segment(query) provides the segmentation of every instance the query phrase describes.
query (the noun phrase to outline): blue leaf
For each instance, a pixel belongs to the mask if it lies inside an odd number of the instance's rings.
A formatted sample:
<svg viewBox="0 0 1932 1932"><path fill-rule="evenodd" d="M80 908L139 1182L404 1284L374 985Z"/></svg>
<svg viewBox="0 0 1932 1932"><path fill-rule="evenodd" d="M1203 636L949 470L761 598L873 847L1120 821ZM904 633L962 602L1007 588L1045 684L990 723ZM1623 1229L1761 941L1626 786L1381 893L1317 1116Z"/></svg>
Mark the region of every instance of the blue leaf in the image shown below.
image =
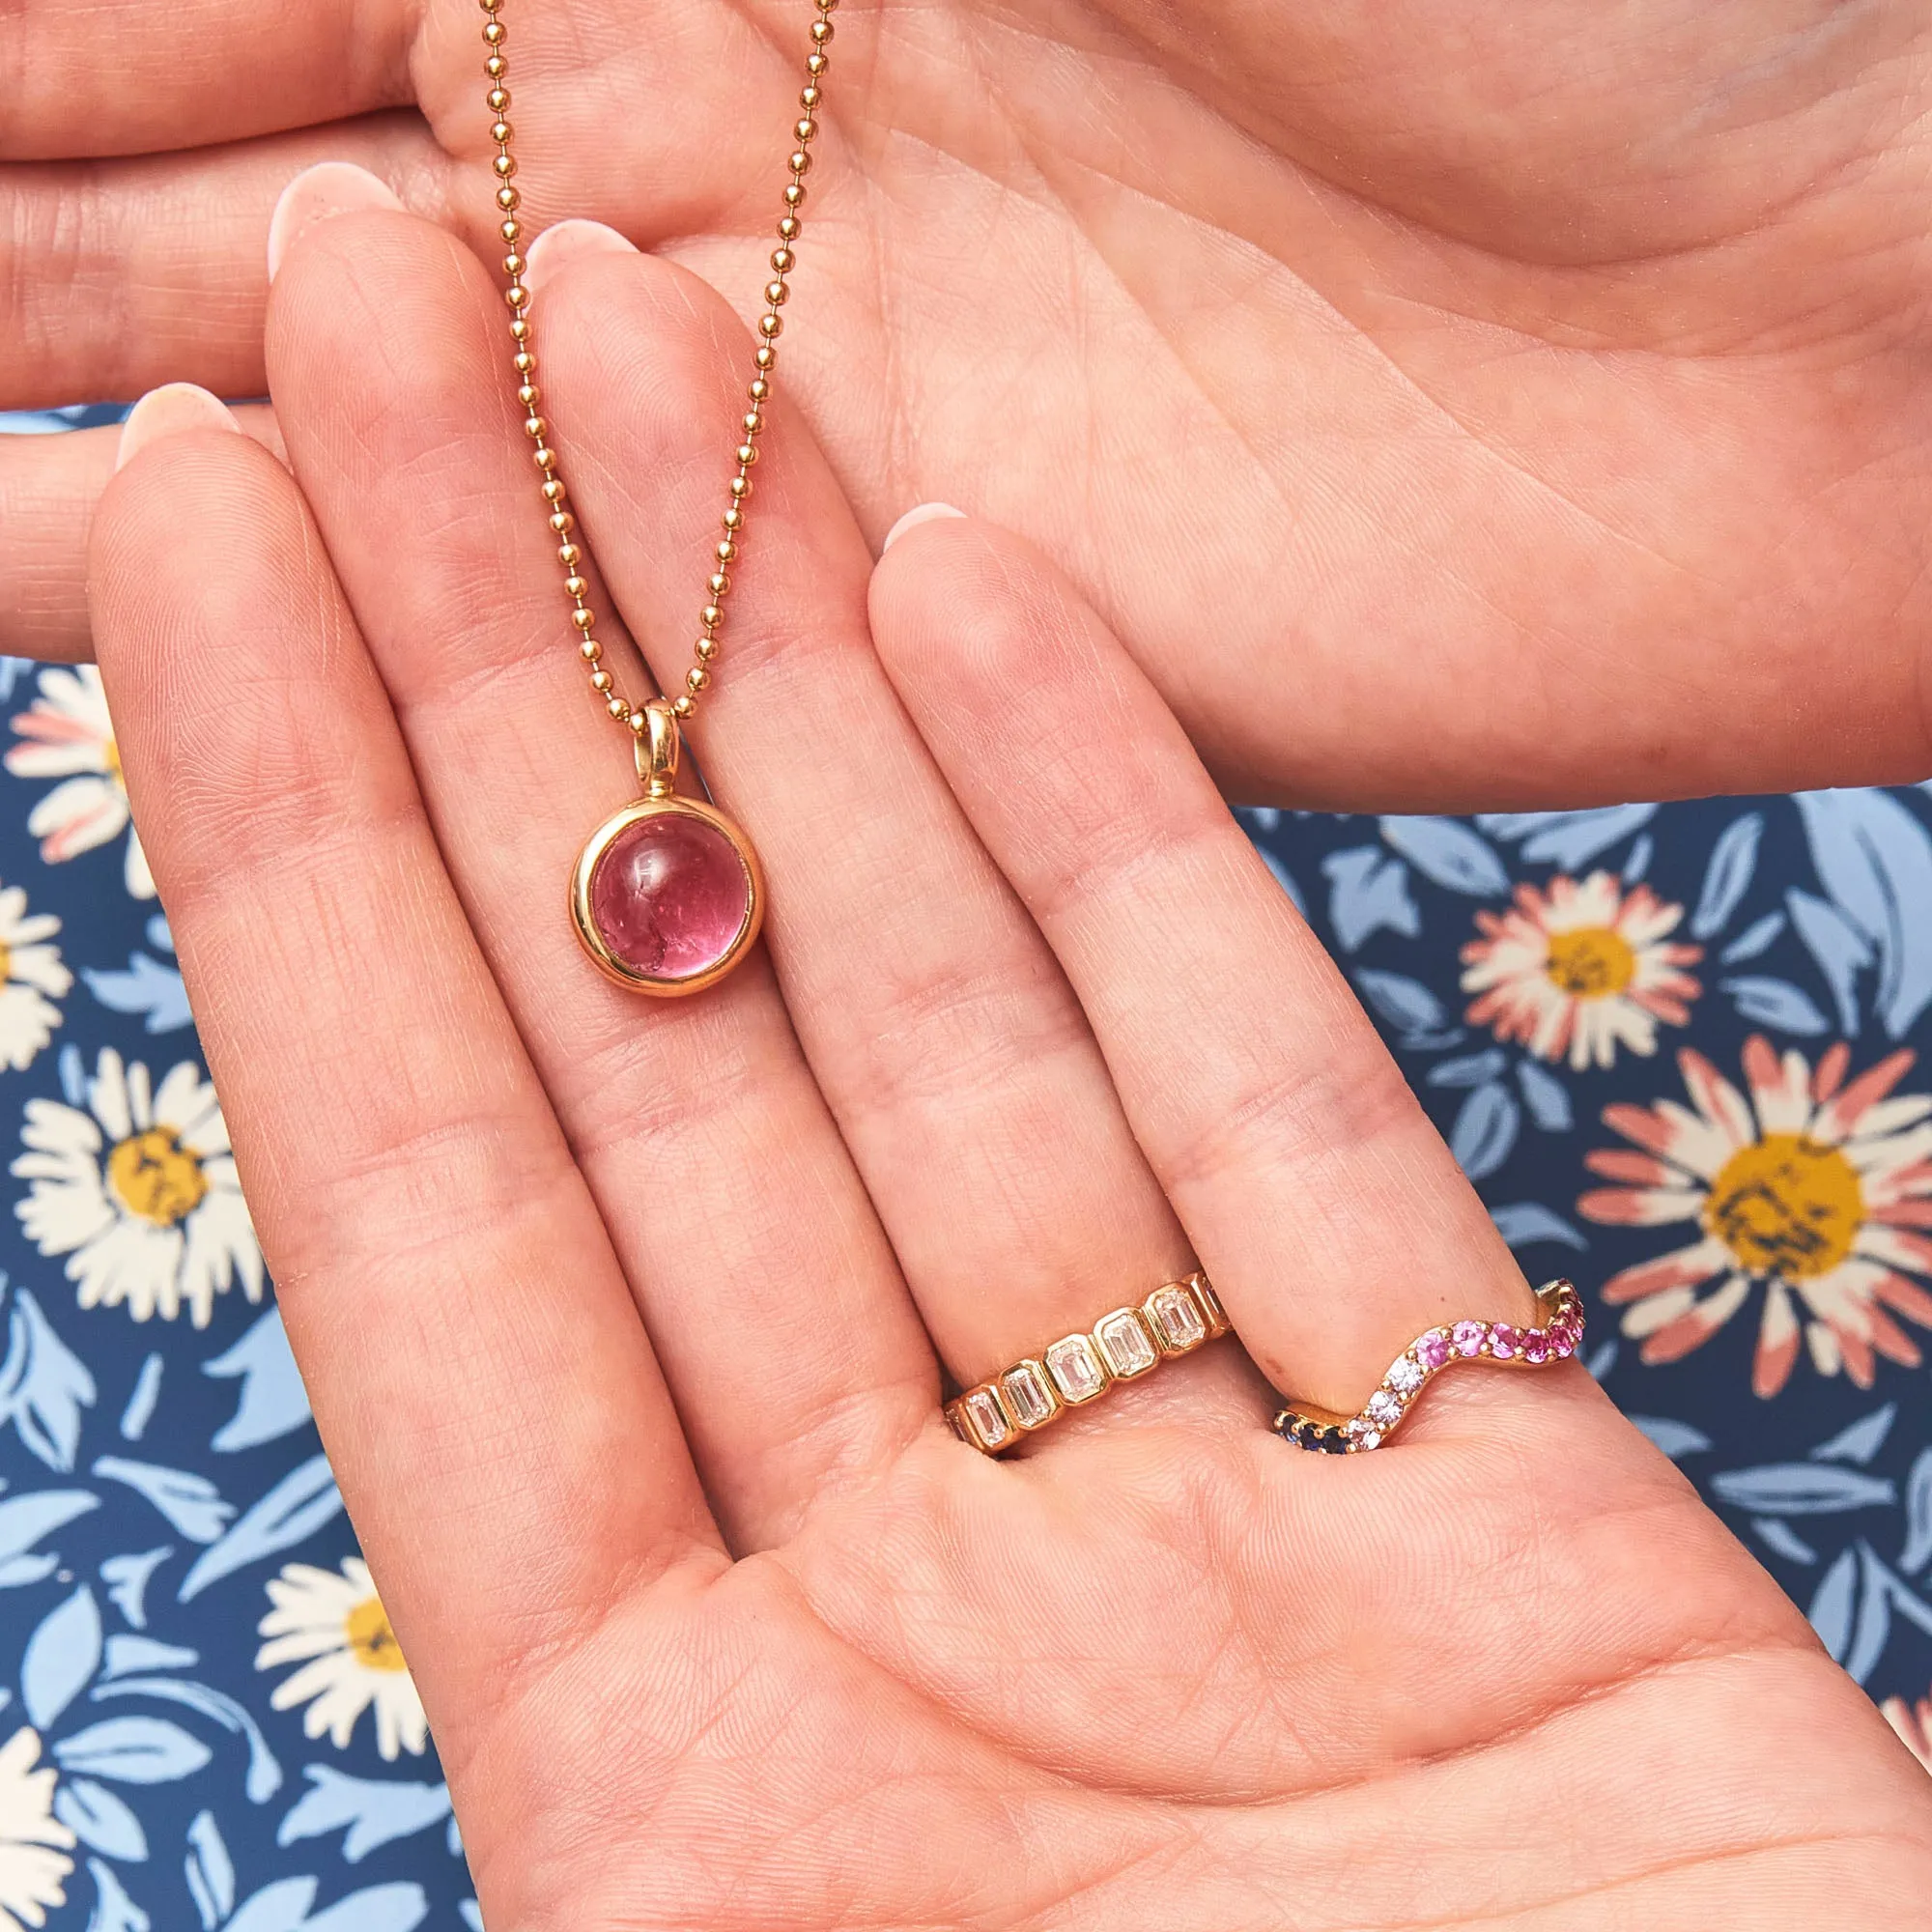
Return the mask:
<svg viewBox="0 0 1932 1932"><path fill-rule="evenodd" d="M1719 988L1732 997L1741 1018L1796 1037L1814 1037L1830 1031L1830 1020L1801 989L1791 983L1768 977L1743 976L1719 981Z"/></svg>
<svg viewBox="0 0 1932 1932"><path fill-rule="evenodd" d="M91 1588L83 1583L42 1620L27 1642L21 1665L22 1702L30 1721L44 1733L93 1677L102 1656L102 1628L99 1607Z"/></svg>
<svg viewBox="0 0 1932 1932"><path fill-rule="evenodd" d="M89 1859L88 1868L96 1886L96 1904L85 1932L152 1932L152 1921L147 1914L129 1897L112 1868L94 1859Z"/></svg>
<svg viewBox="0 0 1932 1932"><path fill-rule="evenodd" d="M214 1581L245 1566L305 1541L339 1513L343 1504L325 1456L318 1454L301 1463L246 1511L222 1539L205 1551L183 1579L178 1600L186 1603Z"/></svg>
<svg viewBox="0 0 1932 1932"><path fill-rule="evenodd" d="M1377 1013L1389 1024L1410 1035L1442 1028L1448 1016L1434 993L1420 981L1400 974L1364 968L1354 975L1355 984Z"/></svg>
<svg viewBox="0 0 1932 1932"><path fill-rule="evenodd" d="M1438 1063L1427 1074L1427 1084L1436 1087L1472 1088L1497 1079L1507 1070L1507 1058L1499 1049L1492 1048L1480 1052Z"/></svg>
<svg viewBox="0 0 1932 1932"><path fill-rule="evenodd" d="M67 1778L58 1783L53 1812L84 1844L107 1857L128 1862L144 1862L150 1855L146 1836L138 1817L119 1797L105 1787L88 1778Z"/></svg>
<svg viewBox="0 0 1932 1932"><path fill-rule="evenodd" d="M110 1598L128 1624L138 1630L146 1628L145 1592L155 1570L174 1552L171 1545L151 1551L117 1555L103 1561L99 1571Z"/></svg>
<svg viewBox="0 0 1932 1932"><path fill-rule="evenodd" d="M1733 821L1715 841L1690 928L1692 938L1707 942L1728 923L1747 890L1755 870L1764 823L1762 812L1750 812Z"/></svg>
<svg viewBox="0 0 1932 1932"><path fill-rule="evenodd" d="M99 1506L99 1498L91 1492L78 1491L42 1491L0 1501L0 1564L27 1554L42 1538Z"/></svg>
<svg viewBox="0 0 1932 1932"><path fill-rule="evenodd" d="M1507 1244L1514 1249L1541 1242L1553 1242L1579 1250L1588 1249L1588 1239L1568 1221L1542 1204L1527 1202L1492 1208L1490 1213Z"/></svg>
<svg viewBox="0 0 1932 1932"><path fill-rule="evenodd" d="M1298 915L1306 919L1306 901L1297 884L1280 858L1265 846L1258 845L1257 849L1265 866L1291 900Z"/></svg>
<svg viewBox="0 0 1932 1932"><path fill-rule="evenodd" d="M1567 1132L1574 1126L1574 1117L1568 1093L1561 1081L1547 1068L1527 1058L1518 1062L1517 1074L1519 1087L1531 1119L1540 1129L1549 1132Z"/></svg>
<svg viewBox="0 0 1932 1932"><path fill-rule="evenodd" d="M115 1012L145 1014L145 1032L155 1035L185 1027L192 1021L182 974L176 967L164 965L145 953L133 952L126 972L99 971L82 967L80 976L99 1002Z"/></svg>
<svg viewBox="0 0 1932 1932"><path fill-rule="evenodd" d="M412 1932L428 1915L429 1905L423 1888L413 1883L394 1883L364 1889L338 1901L307 1921L301 1932Z"/></svg>
<svg viewBox="0 0 1932 1932"><path fill-rule="evenodd" d="M164 915L156 914L149 919L144 929L149 945L157 952L173 955L176 952L168 921Z"/></svg>
<svg viewBox="0 0 1932 1932"><path fill-rule="evenodd" d="M1614 1369L1619 1351L1618 1342L1613 1338L1599 1345L1589 1355L1585 1364L1587 1372L1598 1382L1603 1382Z"/></svg>
<svg viewBox="0 0 1932 1932"><path fill-rule="evenodd" d="M233 1909L235 1900L235 1875L232 1861L213 1813L205 1809L194 1818L187 1831L187 1849L185 1864L187 1887L203 1920L204 1932L213 1932Z"/></svg>
<svg viewBox="0 0 1932 1932"><path fill-rule="evenodd" d="M1895 1418L1897 1405L1889 1404L1849 1426L1810 1452L1811 1460L1823 1462L1845 1462L1862 1465L1869 1463L1883 1445Z"/></svg>
<svg viewBox="0 0 1932 1932"><path fill-rule="evenodd" d="M99 1683L91 1693L96 1702L128 1694L177 1703L207 1717L245 1740L250 1756L243 1789L252 1803L264 1804L280 1788L283 1778L281 1768L254 1719L235 1698L200 1683L169 1677L137 1677Z"/></svg>
<svg viewBox="0 0 1932 1932"><path fill-rule="evenodd" d="M1845 916L1828 901L1793 888L1786 895L1792 924L1824 977L1837 1008L1840 1028L1848 1037L1859 1031L1858 974L1871 964L1875 954L1869 943Z"/></svg>
<svg viewBox="0 0 1932 1932"><path fill-rule="evenodd" d="M1645 832L1634 840L1622 869L1622 880L1626 887L1634 886L1644 878L1654 856L1654 841L1649 834Z"/></svg>
<svg viewBox="0 0 1932 1932"><path fill-rule="evenodd" d="M221 1452L239 1451L279 1437L308 1423L311 1411L305 1389L288 1344L279 1309L271 1307L225 1352L204 1364L203 1375L220 1378L241 1378L242 1385L236 1413L213 1437L211 1447Z"/></svg>
<svg viewBox="0 0 1932 1932"><path fill-rule="evenodd" d="M234 1507L222 1499L213 1483L199 1474L113 1457L97 1459L90 1472L98 1478L122 1483L143 1495L187 1541L203 1545L215 1542L234 1514Z"/></svg>
<svg viewBox="0 0 1932 1932"><path fill-rule="evenodd" d="M1862 1586L1849 1650L1842 1660L1845 1670L1858 1684L1864 1685L1879 1662L1890 1635L1891 1605L1884 1577L1870 1549L1862 1544L1858 1546Z"/></svg>
<svg viewBox="0 0 1932 1932"><path fill-rule="evenodd" d="M1813 1597L1807 1614L1816 1634L1834 1662L1843 1662L1852 1640L1858 1578L1858 1563L1855 1551L1847 1548L1831 1566Z"/></svg>
<svg viewBox="0 0 1932 1932"><path fill-rule="evenodd" d="M1409 892L1407 867L1377 846L1369 845L1332 853L1322 863L1322 871L1330 882L1329 920L1342 950L1351 953L1378 931L1387 929L1408 938L1418 937L1421 927L1420 914Z"/></svg>
<svg viewBox="0 0 1932 1932"><path fill-rule="evenodd" d="M146 1357L120 1422L120 1433L125 1440L138 1442L152 1417L159 1397L163 1373L163 1357L159 1351L152 1351Z"/></svg>
<svg viewBox="0 0 1932 1932"><path fill-rule="evenodd" d="M1837 1466L1794 1462L1719 1474L1712 1478L1712 1489L1721 1500L1759 1515L1784 1516L1821 1514L1890 1505L1897 1499L1892 1482Z"/></svg>
<svg viewBox="0 0 1932 1932"><path fill-rule="evenodd" d="M300 1932L309 1923L307 1914L319 1889L319 1880L307 1875L277 1881L252 1894L241 1907L225 1928L225 1932Z"/></svg>
<svg viewBox="0 0 1932 1932"><path fill-rule="evenodd" d="M1507 895L1510 883L1506 868L1492 847L1477 833L1456 819L1433 816L1383 816L1378 823L1383 840L1435 884L1469 896L1495 897Z"/></svg>
<svg viewBox="0 0 1932 1932"><path fill-rule="evenodd" d="M1932 835L1897 799L1880 790L1857 789L1799 794L1794 801L1802 815L1819 879L1835 904L1877 950L1879 970L1876 1003L1878 1017L1893 1038L1901 1037L1932 999Z"/></svg>
<svg viewBox="0 0 1932 1932"><path fill-rule="evenodd" d="M104 1677L109 1680L141 1672L188 1668L200 1661L195 1650L171 1645L144 1636L118 1633L106 1637Z"/></svg>
<svg viewBox="0 0 1932 1932"><path fill-rule="evenodd" d="M1917 1576L1932 1559L1932 1447L1920 1451L1913 1464L1907 1480L1905 1509L1905 1539L1899 1566L1910 1575Z"/></svg>
<svg viewBox="0 0 1932 1932"><path fill-rule="evenodd" d="M1578 810L1477 815L1477 823L1498 838L1520 840L1523 860L1537 864L1550 863L1562 869L1575 871L1626 837L1638 831L1656 815L1657 806L1638 804Z"/></svg>
<svg viewBox="0 0 1932 1932"><path fill-rule="evenodd" d="M63 1769L74 1775L95 1776L116 1782L147 1785L169 1782L194 1775L210 1762L213 1754L200 1741L168 1720L148 1717L107 1719L54 1744L53 1756Z"/></svg>
<svg viewBox="0 0 1932 1932"><path fill-rule="evenodd" d="M470 1932L484 1932L483 1922L477 1902L473 1898L459 1901L459 1911Z"/></svg>
<svg viewBox="0 0 1932 1932"><path fill-rule="evenodd" d="M355 1778L323 1766L313 1765L303 1768L311 1787L287 1813L276 1833L276 1843L282 1846L347 1829L341 1852L347 1862L355 1863L383 1845L443 1823L451 1814L446 1785Z"/></svg>
<svg viewBox="0 0 1932 1932"><path fill-rule="evenodd" d="M1771 1549L1792 1561L1808 1566L1817 1563L1817 1552L1779 1519L1762 1518L1751 1520L1751 1527Z"/></svg>
<svg viewBox="0 0 1932 1932"><path fill-rule="evenodd" d="M1769 950L1784 929L1786 920L1783 911L1773 911L1762 916L1719 953L1719 962L1726 965L1741 963L1759 956Z"/></svg>
<svg viewBox="0 0 1932 1932"><path fill-rule="evenodd" d="M1673 1461L1707 1451L1712 1447L1711 1439L1690 1424L1664 1418L1631 1415L1627 1419L1650 1439L1657 1448Z"/></svg>
<svg viewBox="0 0 1932 1932"><path fill-rule="evenodd" d="M66 1474L73 1468L82 1424L82 1409L97 1402L96 1380L78 1357L63 1343L30 1293L15 1289L8 1318L8 1343L4 1366L0 1366L0 1426L11 1421L26 1449L49 1467Z"/></svg>
<svg viewBox="0 0 1932 1932"><path fill-rule="evenodd" d="M1450 1151L1470 1181L1481 1180L1503 1166L1514 1147L1520 1130L1520 1112L1513 1096L1502 1085L1494 1083L1471 1091L1460 1109L1450 1136Z"/></svg>

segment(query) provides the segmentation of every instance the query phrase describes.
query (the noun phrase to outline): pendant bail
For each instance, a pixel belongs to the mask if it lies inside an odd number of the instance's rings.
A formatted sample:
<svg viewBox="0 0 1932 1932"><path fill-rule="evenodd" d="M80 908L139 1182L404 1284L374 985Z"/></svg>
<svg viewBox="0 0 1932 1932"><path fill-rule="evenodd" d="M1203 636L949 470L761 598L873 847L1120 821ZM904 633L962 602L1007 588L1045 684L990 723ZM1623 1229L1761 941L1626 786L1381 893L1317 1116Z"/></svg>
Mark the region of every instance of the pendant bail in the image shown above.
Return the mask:
<svg viewBox="0 0 1932 1932"><path fill-rule="evenodd" d="M674 794L680 755L681 736L679 724L668 698L657 697L642 708L648 723L648 731L635 736L634 751L638 775L647 797L654 799L668 798Z"/></svg>

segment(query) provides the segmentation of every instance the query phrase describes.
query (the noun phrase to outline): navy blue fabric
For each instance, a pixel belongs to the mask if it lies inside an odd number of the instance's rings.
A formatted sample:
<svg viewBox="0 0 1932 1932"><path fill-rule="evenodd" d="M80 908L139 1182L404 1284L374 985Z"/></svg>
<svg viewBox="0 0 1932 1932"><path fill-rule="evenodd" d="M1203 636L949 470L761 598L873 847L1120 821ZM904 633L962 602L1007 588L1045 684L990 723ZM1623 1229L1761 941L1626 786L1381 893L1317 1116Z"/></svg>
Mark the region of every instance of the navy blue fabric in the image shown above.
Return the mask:
<svg viewBox="0 0 1932 1932"><path fill-rule="evenodd" d="M1573 1273L1592 1303L1587 1364L1804 1605L1829 1645L1922 1752L1932 1680L1932 1425L1915 1300L1932 1253L1915 1219L1931 1195L1932 1065L1890 1058L1932 1044L1932 800L1906 790L1459 820L1243 814L1255 838L1375 1015L1393 1052L1535 1278ZM0 1143L13 1207L0 1225L0 1931L394 1932L479 1925L437 1764L421 1736L265 1286L255 1292L166 927L114 809L119 768L87 736L98 681L9 661L1 667L0 936ZM1603 1286L1718 1234L1737 1243L1711 1275L1608 1304ZM1694 1206L1676 1222L1630 1204L1661 1190ZM1607 1064L1572 1065L1577 1033L1608 1041ZM153 1245L192 1226L208 1233L199 1252ZM1728 1124L1714 1143L1691 1089ZM34 992L56 1016L37 1047Z"/></svg>

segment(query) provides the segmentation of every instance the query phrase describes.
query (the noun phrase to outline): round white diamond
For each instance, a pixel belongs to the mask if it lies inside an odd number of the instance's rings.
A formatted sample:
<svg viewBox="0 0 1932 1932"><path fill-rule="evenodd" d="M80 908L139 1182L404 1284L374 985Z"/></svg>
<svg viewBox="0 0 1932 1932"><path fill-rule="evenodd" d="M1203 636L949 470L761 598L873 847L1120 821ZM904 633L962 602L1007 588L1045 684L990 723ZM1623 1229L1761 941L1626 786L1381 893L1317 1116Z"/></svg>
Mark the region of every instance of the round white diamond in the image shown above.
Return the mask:
<svg viewBox="0 0 1932 1932"><path fill-rule="evenodd" d="M1386 1379L1394 1389L1404 1392L1411 1391L1419 1386L1423 1378L1422 1371L1412 1356L1405 1355L1394 1364L1388 1373Z"/></svg>

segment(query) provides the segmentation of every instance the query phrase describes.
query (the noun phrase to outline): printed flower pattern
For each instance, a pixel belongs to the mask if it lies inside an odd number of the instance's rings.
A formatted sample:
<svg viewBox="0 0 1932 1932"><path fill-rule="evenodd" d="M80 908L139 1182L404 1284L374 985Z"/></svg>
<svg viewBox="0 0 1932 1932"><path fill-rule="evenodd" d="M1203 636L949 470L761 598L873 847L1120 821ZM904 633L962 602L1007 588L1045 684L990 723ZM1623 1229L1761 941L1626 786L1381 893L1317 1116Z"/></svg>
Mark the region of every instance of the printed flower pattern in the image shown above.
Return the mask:
<svg viewBox="0 0 1932 1932"><path fill-rule="evenodd" d="M129 828L129 806L117 745L99 671L94 666L43 669L36 702L12 722L18 742L5 754L6 769L16 777L61 781L33 806L26 829L41 841L41 856L47 865L61 864L128 832L125 867L126 890L136 899L152 899L156 890L137 834Z"/></svg>
<svg viewBox="0 0 1932 1932"><path fill-rule="evenodd" d="M1763 1301L1752 1385L1765 1397L1784 1387L1804 1341L1820 1374L1847 1373L1861 1388L1873 1385L1878 1356L1917 1368L1922 1350L1895 1317L1932 1327L1932 1296L1915 1276L1932 1273L1932 1240L1918 1230L1932 1223L1932 1096L1892 1096L1915 1056L1900 1050L1848 1081L1851 1049L1840 1041L1812 1066L1796 1048L1780 1054L1756 1035L1743 1047L1744 1094L1693 1049L1679 1055L1690 1109L1673 1102L1609 1105L1603 1119L1635 1150L1602 1150L1587 1156L1593 1172L1625 1185L1585 1193L1579 1209L1599 1222L1647 1227L1691 1223L1698 1232L1689 1243L1622 1271L1604 1286L1604 1300L1627 1306L1623 1330L1641 1339L1646 1361L1673 1361L1698 1347L1761 1291Z"/></svg>
<svg viewBox="0 0 1932 1932"><path fill-rule="evenodd" d="M1580 882L1558 874L1544 889L1528 882L1516 886L1513 908L1499 915L1480 909L1474 919L1483 937L1463 947L1462 989L1478 995L1465 1011L1469 1025L1490 1027L1500 1041L1520 1043L1539 1061L1566 1060L1574 1070L1612 1065L1619 1045L1645 1057L1656 1052L1658 1021L1683 1027L1700 983L1683 969L1700 960L1703 949L1668 940L1683 919L1683 907L1662 900L1642 883L1626 889L1608 871L1597 870Z"/></svg>
<svg viewBox="0 0 1932 1932"><path fill-rule="evenodd" d="M185 1307L197 1328L209 1325L216 1296L240 1280L249 1301L260 1299L263 1268L214 1091L192 1062L179 1063L155 1089L145 1064L126 1064L112 1048L102 1050L79 1106L40 1098L27 1103L23 1152L11 1168L31 1189L16 1208L24 1230L44 1256L64 1256L83 1307L126 1305L136 1321L173 1319Z"/></svg>
<svg viewBox="0 0 1932 1932"><path fill-rule="evenodd" d="M420 1699L368 1570L360 1557L350 1557L336 1574L305 1565L290 1565L267 1586L273 1607L258 1627L266 1642L255 1657L257 1670L270 1670L296 1661L304 1666L277 1686L270 1701L277 1711L305 1706L304 1730L311 1739L327 1734L338 1748L347 1747L360 1715L373 1706L380 1755L392 1762L405 1749L419 1756L427 1747L427 1724Z"/></svg>
<svg viewBox="0 0 1932 1932"><path fill-rule="evenodd" d="M70 993L73 979L52 940L62 922L54 914L29 914L26 892L17 886L0 887L0 1065L18 1072L28 1066L49 1042L62 1020L61 1009L52 1003Z"/></svg>
<svg viewBox="0 0 1932 1932"><path fill-rule="evenodd" d="M1928 1771L1932 1773L1932 1690L1913 1703L1897 1694L1887 1698L1881 1703L1880 1710L1895 1732Z"/></svg>
<svg viewBox="0 0 1932 1932"><path fill-rule="evenodd" d="M53 1804L57 1776L54 1768L39 1766L41 1740L31 1727L22 1726L0 1746L0 1932L22 1932L46 1925L48 1910L66 1903L65 1881L74 1866L69 1854L76 1843L75 1834L53 1817Z"/></svg>

